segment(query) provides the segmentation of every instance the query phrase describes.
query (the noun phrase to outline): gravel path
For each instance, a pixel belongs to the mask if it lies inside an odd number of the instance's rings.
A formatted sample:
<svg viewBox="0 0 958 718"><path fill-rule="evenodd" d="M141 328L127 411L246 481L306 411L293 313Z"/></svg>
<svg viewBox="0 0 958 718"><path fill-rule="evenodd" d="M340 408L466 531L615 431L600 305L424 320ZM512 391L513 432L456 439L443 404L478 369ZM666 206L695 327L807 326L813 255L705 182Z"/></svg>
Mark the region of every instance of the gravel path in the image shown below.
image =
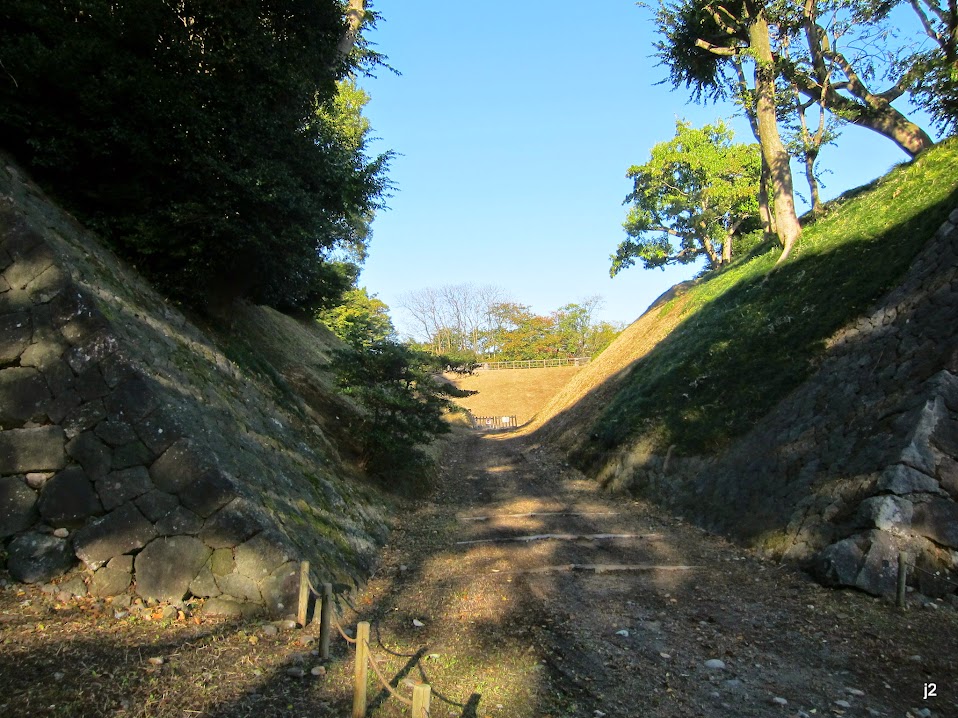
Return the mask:
<svg viewBox="0 0 958 718"><path fill-rule="evenodd" d="M435 701L433 715L467 716L706 717L735 718L777 716L958 716L957 615L950 604L924 609L916 600L906 614L863 594L822 589L799 571L758 559L742 549L664 515L646 504L608 495L545 450L508 435L457 435L446 451L440 490L424 505L406 516L393 536L378 573L361 596L357 615L373 622L384 647L398 653L419 653L421 672L408 661L377 648L388 671L428 680L449 702ZM376 701L374 716L403 716L399 702ZM926 684L937 685L937 695L924 700Z"/></svg>

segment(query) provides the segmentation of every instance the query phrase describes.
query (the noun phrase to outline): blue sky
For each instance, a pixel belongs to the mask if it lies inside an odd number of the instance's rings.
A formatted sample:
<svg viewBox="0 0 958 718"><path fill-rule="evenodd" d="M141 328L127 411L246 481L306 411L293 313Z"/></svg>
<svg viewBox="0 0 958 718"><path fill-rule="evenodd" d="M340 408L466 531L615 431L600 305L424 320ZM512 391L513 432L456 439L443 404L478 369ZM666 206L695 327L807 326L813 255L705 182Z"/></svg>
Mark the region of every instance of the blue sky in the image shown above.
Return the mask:
<svg viewBox="0 0 958 718"><path fill-rule="evenodd" d="M631 188L625 174L630 165L645 162L652 145L672 138L677 117L699 125L734 116L734 107L690 105L687 94L657 84L666 74L651 56L655 39L650 12L627 0L505 2L501 0L438 3L422 0L378 1L375 8L385 17L370 37L402 76L383 71L360 82L372 97L366 112L379 139L372 149L397 151L390 175L398 190L374 222L370 253L359 282L387 303L400 330L408 328L399 305L402 294L425 287L465 283L499 285L514 300L544 314L564 304L597 294L605 299L602 318L631 323L659 294L695 273L690 267L650 270L633 267L610 279L609 256L623 238L624 198ZM867 182L908 158L889 141L868 131L848 127L836 146L824 149L825 199ZM739 141L754 141L743 119L732 119ZM795 184L803 192L804 176L798 173Z"/></svg>

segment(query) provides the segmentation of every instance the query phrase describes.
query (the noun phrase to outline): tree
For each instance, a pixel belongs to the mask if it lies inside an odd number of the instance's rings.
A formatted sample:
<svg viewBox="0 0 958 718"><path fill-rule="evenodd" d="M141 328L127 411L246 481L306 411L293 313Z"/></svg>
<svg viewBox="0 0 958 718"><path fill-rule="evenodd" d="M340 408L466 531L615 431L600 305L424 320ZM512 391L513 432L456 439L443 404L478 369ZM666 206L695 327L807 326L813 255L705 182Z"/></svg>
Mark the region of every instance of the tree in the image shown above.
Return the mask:
<svg viewBox="0 0 958 718"><path fill-rule="evenodd" d="M317 318L342 340L355 349L363 349L395 338L395 330L388 313L389 307L374 295L369 295L365 288L353 288L345 293L343 303L319 312Z"/></svg>
<svg viewBox="0 0 958 718"><path fill-rule="evenodd" d="M766 6L757 0L737 0L727 5L711 0L682 0L677 3L660 5L656 20L663 39L656 44L658 57L669 68L671 84L676 87L683 85L692 89L694 99L722 97L737 91L740 83L728 73L746 54L754 66L752 87L748 100L765 167L773 190L775 230L783 247L779 262L786 260L801 233L794 202L793 182L788 155L781 140L777 124L776 77L777 73L772 46L770 21Z"/></svg>
<svg viewBox="0 0 958 718"><path fill-rule="evenodd" d="M732 143L733 132L721 122L698 129L683 121L677 121L675 138L653 146L648 163L630 168L627 175L634 180L633 190L625 199L631 206L624 227L628 236L612 257L612 277L639 259L646 269L693 262L703 255L707 258L707 267L714 269L731 261L734 236L743 229L758 223L757 195L761 173L761 161L757 146Z"/></svg>
<svg viewBox="0 0 958 718"><path fill-rule="evenodd" d="M907 0L919 19L925 34L934 43L930 50L917 54L915 58L921 69L918 81L912 89L912 98L930 114L940 129L953 132L958 130L958 4L951 0L947 5L939 0Z"/></svg>
<svg viewBox="0 0 958 718"><path fill-rule="evenodd" d="M559 354L559 348L553 317L537 315L529 306L511 302L501 302L490 307L491 326L487 334L487 353L494 361L515 361L554 358Z"/></svg>
<svg viewBox="0 0 958 718"><path fill-rule="evenodd" d="M425 288L407 293L401 297L401 306L413 320L417 327L415 338L424 345L428 345L434 353L440 354L454 352L472 354L475 359L483 354L483 335L489 324L490 308L503 300L504 293L502 289L493 285L478 286L467 283Z"/></svg>
<svg viewBox="0 0 958 718"><path fill-rule="evenodd" d="M418 448L450 430L443 417L446 413L459 410L449 397L471 396L474 392L457 389L453 384L439 380L438 375L449 367L450 361L445 357L416 350L391 340L373 343L361 349L348 349L337 353L332 365L341 391L359 404L362 414L356 426L351 427L355 436L361 437L363 466L372 474L387 479L399 480L403 478L421 481L422 472L429 467L430 459Z"/></svg>
<svg viewBox="0 0 958 718"><path fill-rule="evenodd" d="M376 61L362 37L362 28L376 18L361 2L352 2L348 21L339 0L297 0L169 3L162 0L64 0L60 3L8 0L0 8L0 131L3 145L64 203L173 297L201 306L219 306L240 295L281 308L316 308L333 303L350 284L357 270L334 258L338 250L364 244L369 220L387 192L388 153L369 157L366 147L367 127L356 126L361 105L341 102L351 87L336 82Z"/></svg>

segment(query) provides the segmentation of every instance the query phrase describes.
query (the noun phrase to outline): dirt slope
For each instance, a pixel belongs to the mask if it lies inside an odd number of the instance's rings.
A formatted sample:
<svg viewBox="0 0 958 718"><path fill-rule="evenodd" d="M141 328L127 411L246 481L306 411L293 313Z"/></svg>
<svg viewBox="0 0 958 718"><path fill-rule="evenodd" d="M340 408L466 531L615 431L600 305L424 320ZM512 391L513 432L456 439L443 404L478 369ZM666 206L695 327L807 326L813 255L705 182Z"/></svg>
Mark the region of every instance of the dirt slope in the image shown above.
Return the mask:
<svg viewBox="0 0 958 718"><path fill-rule="evenodd" d="M495 370L480 370L471 375L461 376L450 374L445 377L462 389L477 391L478 394L456 401L476 416L516 416L520 425L529 422L535 414L583 369L571 367L562 367Z"/></svg>

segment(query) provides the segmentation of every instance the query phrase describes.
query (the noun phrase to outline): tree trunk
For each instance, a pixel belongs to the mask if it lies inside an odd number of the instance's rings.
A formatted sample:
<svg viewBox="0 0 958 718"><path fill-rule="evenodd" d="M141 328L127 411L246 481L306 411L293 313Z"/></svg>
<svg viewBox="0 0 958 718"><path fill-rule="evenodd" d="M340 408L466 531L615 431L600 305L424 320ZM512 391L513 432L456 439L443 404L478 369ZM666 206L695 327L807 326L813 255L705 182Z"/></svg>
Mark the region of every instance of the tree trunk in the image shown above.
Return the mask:
<svg viewBox="0 0 958 718"><path fill-rule="evenodd" d="M341 60L345 59L352 50L358 37L363 19L365 15L365 4L364 0L349 0L345 15L347 26L346 30L340 40L338 47L339 56Z"/></svg>
<svg viewBox="0 0 958 718"><path fill-rule="evenodd" d="M813 216L818 217L821 212L821 205L818 181L814 171L817 154L811 150L806 150L804 154L804 159L806 178L809 185L811 196L811 209Z"/></svg>
<svg viewBox="0 0 958 718"><path fill-rule="evenodd" d="M762 156L769 168L774 196L774 213L777 232L784 250L777 263L783 262L789 255L795 243L802 234L795 207L792 175L790 167L790 158L782 143L777 126L775 95L775 72L768 25L764 12L761 8L755 8L756 15L749 26L749 43L755 59L755 110Z"/></svg>
<svg viewBox="0 0 958 718"><path fill-rule="evenodd" d="M764 155L762 153L760 182L758 195L759 215L766 241L772 239L777 233L773 214L770 205L768 188L771 180L770 170ZM749 91L746 75L741 59L737 57L733 62L738 78L740 95L743 99L742 103L754 137L761 145L761 139L754 106L745 101Z"/></svg>
<svg viewBox="0 0 958 718"><path fill-rule="evenodd" d="M708 257L710 264L710 268L718 267L720 264L719 258L715 250L714 245L710 237L704 236L702 239L702 245L704 250Z"/></svg>

